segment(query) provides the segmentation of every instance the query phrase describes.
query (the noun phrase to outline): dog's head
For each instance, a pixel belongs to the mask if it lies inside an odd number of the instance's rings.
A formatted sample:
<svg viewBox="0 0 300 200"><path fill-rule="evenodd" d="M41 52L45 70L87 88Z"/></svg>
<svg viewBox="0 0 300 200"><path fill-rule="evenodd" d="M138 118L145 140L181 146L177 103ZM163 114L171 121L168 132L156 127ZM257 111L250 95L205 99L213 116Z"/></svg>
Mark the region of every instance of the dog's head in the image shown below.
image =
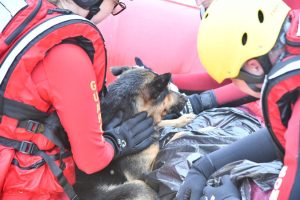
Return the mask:
<svg viewBox="0 0 300 200"><path fill-rule="evenodd" d="M167 73L159 75L149 69L141 68L119 67L117 68L112 68L112 73L120 77L108 87L108 93L102 101L102 109L103 121L110 120L106 115L110 116L116 114L120 109L125 114L123 120L129 119L135 114L142 111L146 111L149 115L153 117L155 123L160 122L163 117L167 114L181 111L186 103L186 97L170 89L171 74Z"/></svg>

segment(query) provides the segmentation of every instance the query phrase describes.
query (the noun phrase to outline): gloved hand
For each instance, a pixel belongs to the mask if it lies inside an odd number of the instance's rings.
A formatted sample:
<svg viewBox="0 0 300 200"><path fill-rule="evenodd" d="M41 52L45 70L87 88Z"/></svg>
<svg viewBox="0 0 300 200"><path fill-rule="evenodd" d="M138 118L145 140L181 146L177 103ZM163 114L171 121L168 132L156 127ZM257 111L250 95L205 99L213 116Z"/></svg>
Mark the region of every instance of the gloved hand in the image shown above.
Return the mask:
<svg viewBox="0 0 300 200"><path fill-rule="evenodd" d="M182 111L183 114L191 113L198 114L203 111L211 108L215 108L218 107L218 104L214 93L213 90L207 90L209 91L205 91L199 94L195 94L188 96L188 100L183 110Z"/></svg>
<svg viewBox="0 0 300 200"><path fill-rule="evenodd" d="M199 200L202 195L203 190L206 184L206 182L209 176L216 170L213 163L209 157L209 155L207 155L199 159L194 162L186 177L177 194L176 198L179 200Z"/></svg>
<svg viewBox="0 0 300 200"><path fill-rule="evenodd" d="M205 199L210 200L214 200L212 199L219 200L240 200L240 193L238 189L231 180L229 175L226 175L222 177L221 181L222 185L217 187L207 186L204 188L203 192L205 196Z"/></svg>
<svg viewBox="0 0 300 200"><path fill-rule="evenodd" d="M194 168L191 168L182 185L181 185L176 197L177 200L198 200L201 198L203 189L205 187L207 179L206 179L204 175Z"/></svg>
<svg viewBox="0 0 300 200"><path fill-rule="evenodd" d="M106 130L110 130L119 126L122 124L124 113L121 111L120 111L116 113L110 121L110 122L103 127L104 131Z"/></svg>
<svg viewBox="0 0 300 200"><path fill-rule="evenodd" d="M152 135L154 134L153 120L151 117L147 117L147 112L141 112L130 119L122 123L121 125L113 127L115 125L108 125L107 128L112 128L104 131L104 136L106 140L112 144L115 150L115 159L131 154L136 153L148 147L153 141Z"/></svg>

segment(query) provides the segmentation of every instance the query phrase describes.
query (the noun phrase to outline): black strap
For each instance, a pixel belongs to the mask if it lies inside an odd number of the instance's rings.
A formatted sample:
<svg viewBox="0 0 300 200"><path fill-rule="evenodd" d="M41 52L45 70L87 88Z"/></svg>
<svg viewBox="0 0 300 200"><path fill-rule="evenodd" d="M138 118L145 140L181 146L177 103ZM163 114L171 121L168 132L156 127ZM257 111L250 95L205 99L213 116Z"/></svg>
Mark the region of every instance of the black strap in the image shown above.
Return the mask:
<svg viewBox="0 0 300 200"><path fill-rule="evenodd" d="M18 123L17 127L22 128L23 128L27 131L33 133L43 133L45 131L45 127L44 124L34 120L22 120Z"/></svg>
<svg viewBox="0 0 300 200"><path fill-rule="evenodd" d="M265 74L268 74L272 68L273 66L269 57L268 53L266 54L265 54L261 56L257 57L258 62L260 63L263 68Z"/></svg>
<svg viewBox="0 0 300 200"><path fill-rule="evenodd" d="M87 39L82 36L78 36L76 37L68 38L62 41L63 44L73 44L78 46L82 48L88 55L92 63L94 63L95 47L94 49L93 43L92 41Z"/></svg>
<svg viewBox="0 0 300 200"><path fill-rule="evenodd" d="M261 92L262 88L261 87L257 87L256 84L252 83L247 83L246 81L246 83L249 87L250 88L254 91L257 92Z"/></svg>
<svg viewBox="0 0 300 200"><path fill-rule="evenodd" d="M255 75L251 74L248 72L242 69L241 69L239 74L237 78L238 78L247 82L248 83L254 83L258 84L263 83L265 76L265 74L264 74L260 76Z"/></svg>
<svg viewBox="0 0 300 200"><path fill-rule="evenodd" d="M104 83L102 87L102 88L98 94L98 95L100 99L100 100L104 98L106 95L108 91L107 87L106 86L106 81L104 81Z"/></svg>
<svg viewBox="0 0 300 200"><path fill-rule="evenodd" d="M100 10L100 6L102 2L103 1L98 1L97 3L89 7L89 12L87 16L86 15L86 19L91 20L95 14L96 15Z"/></svg>
<svg viewBox="0 0 300 200"><path fill-rule="evenodd" d="M49 116L48 117L48 113L42 112L38 110L34 107L17 101L8 99L4 97L2 92L0 95L0 106L2 109L2 115L6 115L9 117L19 120L18 126L24 128L28 131L35 133L41 133L57 146L60 148L60 157L59 155L61 166L59 167L57 166L52 158L43 151L38 148L37 145L29 141L19 141L6 138L0 136L0 144L7 147L11 147L20 152L25 154L32 155L38 155L42 157L48 165L60 184L63 188L66 193L71 200L79 199L72 187L68 182L64 175L63 176L63 171L60 167L64 168L64 163L62 160L62 155L65 151L65 148L62 142L57 135L58 128L61 127L59 119L56 113L54 113ZM45 121L48 120L47 126L39 121Z"/></svg>
<svg viewBox="0 0 300 200"><path fill-rule="evenodd" d="M65 168L65 164L62 159L63 159L63 155L66 151L64 146L69 146L64 144L64 143L59 136L59 134L65 134L65 133L61 127L60 121L58 116L57 116L56 112L54 112L46 119L44 124L37 121L31 120L24 120L19 122L18 127L20 127L24 128L28 131L34 133L41 133L48 139L53 143L60 148L60 160L61 168Z"/></svg>
<svg viewBox="0 0 300 200"><path fill-rule="evenodd" d="M66 178L63 173L62 169L57 166L52 158L47 154L43 151L38 148L35 144L29 141L19 141L6 138L0 136L0 144L4 146L13 148L18 151L25 154L32 155L38 155L42 157L48 165L60 184L63 188L66 193L71 200L76 200L80 198L77 195L74 191L72 187L68 182Z"/></svg>
<svg viewBox="0 0 300 200"><path fill-rule="evenodd" d="M1 114L3 115L7 115L9 117L14 118L20 120L24 120L28 119L39 120L44 119L48 117L48 113L43 112L38 110L34 107L20 102L8 99L4 97L3 96L3 91L1 91L0 94L0 107L2 107L3 111Z"/></svg>
<svg viewBox="0 0 300 200"><path fill-rule="evenodd" d="M27 170L36 169L42 166L46 163L44 159L42 159L36 162L31 165L27 166L21 166L19 162L16 158L13 158L12 163L14 165L18 167L23 170ZM67 157L72 156L72 153L70 151L66 151L62 154L58 153L54 155L50 155L51 159L56 160L67 158ZM63 167L59 167L63 170L65 169Z"/></svg>
<svg viewBox="0 0 300 200"><path fill-rule="evenodd" d="M61 140L58 136L61 132L58 132L57 128L61 127L59 119L56 113L57 112L53 112L45 121L49 124L42 123L38 121L32 120L25 120L19 121L18 126L18 127L26 129L28 132L37 133L42 133L48 139L57 146L63 151L65 150L65 146Z"/></svg>
<svg viewBox="0 0 300 200"><path fill-rule="evenodd" d="M240 79L245 81L246 83L252 90L256 92L260 92L261 90L261 88L256 86L256 84L262 84L264 82L265 74L261 75L262 76L257 76L249 73L242 69L241 69L239 74L238 77Z"/></svg>
<svg viewBox="0 0 300 200"><path fill-rule="evenodd" d="M63 172L55 163L46 153L42 151L38 151L36 155L40 155L46 162L50 168L52 172L56 177L58 181L63 188L66 193L70 199L71 200L79 200L79 198L75 192L74 192L73 188L68 182L63 173Z"/></svg>

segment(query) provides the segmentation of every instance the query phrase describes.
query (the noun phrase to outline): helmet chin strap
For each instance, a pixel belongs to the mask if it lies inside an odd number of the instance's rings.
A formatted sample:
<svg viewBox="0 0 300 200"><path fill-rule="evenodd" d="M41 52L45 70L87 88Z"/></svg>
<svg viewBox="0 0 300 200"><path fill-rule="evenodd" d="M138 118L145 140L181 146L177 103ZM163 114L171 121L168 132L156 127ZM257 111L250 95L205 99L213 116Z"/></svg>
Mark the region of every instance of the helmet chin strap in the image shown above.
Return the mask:
<svg viewBox="0 0 300 200"><path fill-rule="evenodd" d="M77 5L86 10L89 10L89 12L87 16L86 15L86 19L90 20L95 15L100 11L100 5L102 4L103 0L73 0Z"/></svg>
<svg viewBox="0 0 300 200"><path fill-rule="evenodd" d="M260 76L257 76L249 73L242 69L241 70L237 78L245 81L249 88L250 88L254 91L256 92L260 92L261 90L261 88L256 86L258 85L256 84L262 84L264 80L264 74Z"/></svg>
<svg viewBox="0 0 300 200"><path fill-rule="evenodd" d="M91 20L93 17L94 16L100 11L100 6L102 2L103 1L98 1L97 3L90 7L89 8L89 12L87 16L86 15L86 19Z"/></svg>
<svg viewBox="0 0 300 200"><path fill-rule="evenodd" d="M237 78L244 80L249 87L250 88L254 91L257 92L261 92L261 89L263 88L257 87L257 84L262 84L264 81L265 75L268 74L272 67L272 64L268 55L269 54L265 54L256 58L255 59L259 62L263 69L264 73L264 74L259 76L251 74L242 69L241 70Z"/></svg>

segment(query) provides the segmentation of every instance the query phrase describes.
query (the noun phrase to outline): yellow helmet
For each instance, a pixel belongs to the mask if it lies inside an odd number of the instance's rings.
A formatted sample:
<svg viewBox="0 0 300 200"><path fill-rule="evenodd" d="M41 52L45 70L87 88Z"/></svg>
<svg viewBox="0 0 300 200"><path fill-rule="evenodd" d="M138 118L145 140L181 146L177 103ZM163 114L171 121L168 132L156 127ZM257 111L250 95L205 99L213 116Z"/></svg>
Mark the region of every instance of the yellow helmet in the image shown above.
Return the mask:
<svg viewBox="0 0 300 200"><path fill-rule="evenodd" d="M237 77L242 66L248 60L265 54L269 52L275 44L276 41L283 23L290 9L283 1L279 0L214 0L206 12L201 22L198 34L198 53L201 61L210 76L211 76L219 83L228 78L233 78Z"/></svg>

